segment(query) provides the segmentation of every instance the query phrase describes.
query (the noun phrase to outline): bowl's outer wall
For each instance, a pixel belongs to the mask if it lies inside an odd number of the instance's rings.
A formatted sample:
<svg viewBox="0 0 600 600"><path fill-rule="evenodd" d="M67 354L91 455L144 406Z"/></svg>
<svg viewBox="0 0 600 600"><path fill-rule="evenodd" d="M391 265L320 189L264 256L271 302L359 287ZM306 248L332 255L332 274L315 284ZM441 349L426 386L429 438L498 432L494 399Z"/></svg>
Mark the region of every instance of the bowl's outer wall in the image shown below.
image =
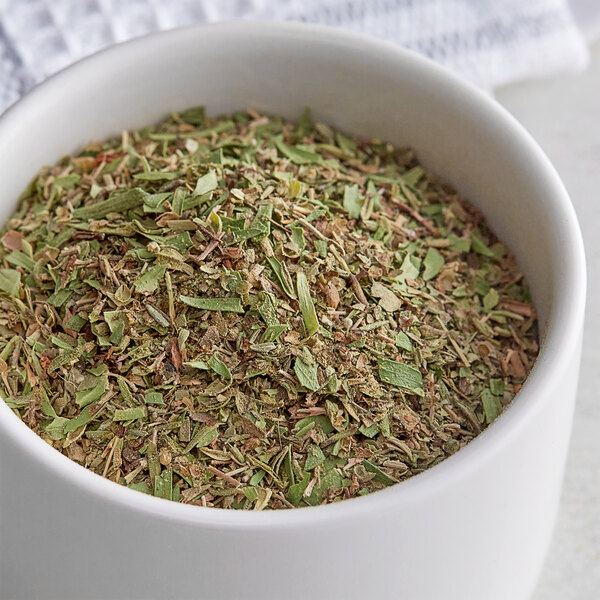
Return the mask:
<svg viewBox="0 0 600 600"><path fill-rule="evenodd" d="M269 516L243 527L188 522L164 518L112 501L59 474L16 441L23 438L5 404L0 401L0 597L5 598L274 598L396 598L404 600L525 600L531 594L548 544L557 507L570 430L579 362L583 307L583 260L576 222L560 185L540 153L508 119L479 94L412 56L354 36L315 27L246 25L184 30L118 47L82 63L43 85L4 117L0 125L0 218L6 218L34 171L89 141L156 121L170 111L204 103L211 114L251 107L294 118L308 105L317 118L352 132L416 147L421 158L483 209L495 230L513 250L529 280L541 319L548 328L566 308L576 312L561 344L551 338L536 369L541 371L552 362L551 385L531 377L519 399L526 406L512 407L495 423L504 440L498 443L493 426L457 456L405 485L336 507L299 510L263 526ZM570 277L572 292L561 289ZM354 511L356 519L336 517ZM356 512L359 506L377 510Z"/></svg>

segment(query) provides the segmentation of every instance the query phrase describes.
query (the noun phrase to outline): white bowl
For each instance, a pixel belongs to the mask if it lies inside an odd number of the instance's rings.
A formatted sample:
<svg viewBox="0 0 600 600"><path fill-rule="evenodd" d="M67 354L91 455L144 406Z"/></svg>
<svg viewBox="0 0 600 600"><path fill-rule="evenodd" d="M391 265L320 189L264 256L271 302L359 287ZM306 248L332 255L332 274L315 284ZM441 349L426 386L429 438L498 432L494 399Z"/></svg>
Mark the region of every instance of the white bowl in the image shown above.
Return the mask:
<svg viewBox="0 0 600 600"><path fill-rule="evenodd" d="M505 413L465 449L423 474L370 496L325 506L259 513L189 506L147 496L105 480L64 457L37 437L0 400L0 586L1 598L201 598L205 599L394 598L409 600L523 600L530 597L548 545L556 513L569 437L578 374L585 294L584 252L576 217L564 187L545 155L518 123L490 98L432 63L412 53L361 36L327 28L294 24L233 23L165 32L111 48L82 61L40 85L0 119L0 218L5 219L14 208L17 198L37 169L88 142L154 122L173 111L204 103L211 115L248 107L296 119L307 105L318 119L351 132L415 147L420 158L483 210L496 233L510 246L528 279L540 319L543 343L538 361L519 395Z"/></svg>

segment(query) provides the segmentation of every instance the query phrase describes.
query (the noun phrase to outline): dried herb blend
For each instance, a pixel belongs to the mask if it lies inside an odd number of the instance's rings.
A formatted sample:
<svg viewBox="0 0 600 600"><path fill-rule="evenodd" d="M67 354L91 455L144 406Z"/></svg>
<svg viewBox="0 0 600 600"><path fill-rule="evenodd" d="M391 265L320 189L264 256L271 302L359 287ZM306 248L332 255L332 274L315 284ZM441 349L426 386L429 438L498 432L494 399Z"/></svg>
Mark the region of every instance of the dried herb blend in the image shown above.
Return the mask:
<svg viewBox="0 0 600 600"><path fill-rule="evenodd" d="M372 492L418 474L460 449L498 416L520 388L538 352L535 315L523 277L506 247L495 238L480 214L453 190L419 165L411 151L380 142L351 138L303 116L296 125L249 111L211 120L197 107L172 116L159 125L96 144L39 172L22 196L17 210L0 234L0 371L3 397L24 422L57 450L97 473L128 487L180 502L228 508L271 509L327 503Z"/></svg>

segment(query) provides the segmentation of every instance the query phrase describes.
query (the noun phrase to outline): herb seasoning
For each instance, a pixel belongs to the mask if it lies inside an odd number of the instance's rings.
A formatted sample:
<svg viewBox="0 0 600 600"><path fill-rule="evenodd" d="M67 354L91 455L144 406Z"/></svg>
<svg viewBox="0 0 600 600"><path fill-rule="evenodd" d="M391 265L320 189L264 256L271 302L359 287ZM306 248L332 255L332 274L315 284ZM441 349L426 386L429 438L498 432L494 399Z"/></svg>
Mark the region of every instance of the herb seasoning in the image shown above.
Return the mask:
<svg viewBox="0 0 600 600"><path fill-rule="evenodd" d="M481 214L446 184L418 164L413 152L379 141L349 137L305 115L295 124L249 111L208 119L200 107L172 115L161 124L88 146L82 152L41 170L24 192L17 209L0 234L0 392L17 415L54 448L95 473L136 490L175 501L213 507L262 510L316 505L364 495L414 476L459 450L499 416L521 387L538 353L536 316L522 274L506 247L490 231Z"/></svg>

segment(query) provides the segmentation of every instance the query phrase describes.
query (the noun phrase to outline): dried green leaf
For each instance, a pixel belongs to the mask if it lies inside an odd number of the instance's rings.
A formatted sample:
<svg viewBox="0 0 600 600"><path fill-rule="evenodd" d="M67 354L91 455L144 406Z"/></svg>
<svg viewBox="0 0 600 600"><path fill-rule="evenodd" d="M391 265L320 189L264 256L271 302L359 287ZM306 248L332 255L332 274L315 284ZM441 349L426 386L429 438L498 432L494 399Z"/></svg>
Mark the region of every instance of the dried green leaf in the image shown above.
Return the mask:
<svg viewBox="0 0 600 600"><path fill-rule="evenodd" d="M292 240L298 248L300 252L304 251L306 247L306 243L304 235L304 230L300 227L295 227L291 228L292 234L291 236Z"/></svg>
<svg viewBox="0 0 600 600"><path fill-rule="evenodd" d="M58 336L50 336L50 341L55 345L61 348L68 350L72 350L74 349L72 345L62 339L57 337Z"/></svg>
<svg viewBox="0 0 600 600"><path fill-rule="evenodd" d="M148 270L139 278L135 281L134 286L136 293L143 293L147 294L155 292L158 288L160 282L164 276L167 266L164 264L157 264Z"/></svg>
<svg viewBox="0 0 600 600"><path fill-rule="evenodd" d="M392 312L399 311L402 307L402 301L392 290L381 283L377 281L372 283L371 291L371 295L376 298L380 298L379 305L388 312Z"/></svg>
<svg viewBox="0 0 600 600"><path fill-rule="evenodd" d="M159 475L155 478L154 485L154 496L162 498L169 500L173 500L173 481L172 477L173 473L171 469L166 469Z"/></svg>
<svg viewBox="0 0 600 600"><path fill-rule="evenodd" d="M444 258L435 248L431 247L428 250L423 263L424 266L423 279L427 281L437 276L441 268L444 264Z"/></svg>
<svg viewBox="0 0 600 600"><path fill-rule="evenodd" d="M294 370L299 381L304 387L312 391L317 391L320 387L317 375L317 365L313 364L309 364L299 357L297 357L294 366Z"/></svg>
<svg viewBox="0 0 600 600"><path fill-rule="evenodd" d="M83 220L100 219L112 213L123 213L128 210L142 206L145 199L148 195L146 191L140 188L133 188L129 189L114 191L107 200L90 205L74 209L73 214L73 219Z"/></svg>
<svg viewBox="0 0 600 600"><path fill-rule="evenodd" d="M379 376L382 381L389 384L416 392L418 391L422 393L422 375L418 370L408 365L392 360L384 358L378 359L379 371Z"/></svg>
<svg viewBox="0 0 600 600"><path fill-rule="evenodd" d="M103 313L104 318L109 327L111 334L109 340L111 344L119 345L123 339L124 333L129 324L127 312L119 310L115 311L107 311Z"/></svg>
<svg viewBox="0 0 600 600"><path fill-rule="evenodd" d="M261 316L267 325L279 325L279 321L277 315L277 311L273 299L270 294L261 291L258 295L258 301L255 306Z"/></svg>
<svg viewBox="0 0 600 600"><path fill-rule="evenodd" d="M142 419L146 417L146 408L142 406L137 407L133 407L126 409L119 409L115 410L113 417L113 421L126 421Z"/></svg>
<svg viewBox="0 0 600 600"><path fill-rule="evenodd" d="M93 387L77 392L76 397L76 404L82 408L100 399L107 390L108 382L106 377L101 377Z"/></svg>
<svg viewBox="0 0 600 600"><path fill-rule="evenodd" d="M241 490L249 501L254 502L258 497L258 492L256 488L256 487L251 486L253 487L246 487Z"/></svg>
<svg viewBox="0 0 600 600"><path fill-rule="evenodd" d="M4 292L14 297L19 297L19 291L21 283L21 276L18 270L10 269L0 269L0 291Z"/></svg>
<svg viewBox="0 0 600 600"><path fill-rule="evenodd" d="M279 152L285 156L294 163L301 165L305 164L320 163L322 162L322 157L317 153L303 149L297 146L288 146L284 144L281 137L276 137L274 140Z"/></svg>
<svg viewBox="0 0 600 600"><path fill-rule="evenodd" d="M153 171L155 172L136 173L133 177L138 180L147 181L171 181L179 177L179 173L172 171Z"/></svg>
<svg viewBox="0 0 600 600"><path fill-rule="evenodd" d="M486 388L482 391L481 396L481 400L483 407L486 421L489 425L491 423L498 417L502 410L502 406L498 399L490 390Z"/></svg>
<svg viewBox="0 0 600 600"><path fill-rule="evenodd" d="M70 298L73 294L73 291L68 289L61 289L52 294L48 299L47 302L52 305L58 308L62 307Z"/></svg>
<svg viewBox="0 0 600 600"><path fill-rule="evenodd" d="M343 478L333 466L327 469L325 464L325 474L320 479L319 484L314 486L312 493L306 499L307 503L313 506L321 504L326 493L332 489L337 489L343 486Z"/></svg>
<svg viewBox="0 0 600 600"><path fill-rule="evenodd" d="M296 297L292 280L285 263L283 263L274 257L267 257L268 262L276 276L283 290L290 298L295 299Z"/></svg>
<svg viewBox="0 0 600 600"><path fill-rule="evenodd" d="M335 429L327 416L323 415L316 415L318 416L307 417L298 421L294 428L298 437L302 437L306 432L302 433L305 428L307 432L316 425L320 426L324 434L332 433Z"/></svg>
<svg viewBox="0 0 600 600"><path fill-rule="evenodd" d="M210 358L207 363L210 368L219 375L229 381L232 381L232 375L226 364L220 360L217 356L213 354Z"/></svg>
<svg viewBox="0 0 600 600"><path fill-rule="evenodd" d="M490 389L493 394L498 396L502 396L505 391L505 383L502 379L496 378L491 378L490 381Z"/></svg>
<svg viewBox="0 0 600 600"><path fill-rule="evenodd" d="M194 368L207 371L211 368L206 361L189 361L189 362L185 362L184 365Z"/></svg>
<svg viewBox="0 0 600 600"><path fill-rule="evenodd" d="M163 193L149 194L144 198L143 203L143 209L144 213L162 213L165 209L164 204L167 199L173 194L169 192Z"/></svg>
<svg viewBox="0 0 600 600"><path fill-rule="evenodd" d="M313 335L319 330L319 323L307 278L303 272L297 272L297 289L298 299L300 306L306 330L308 337Z"/></svg>
<svg viewBox="0 0 600 600"><path fill-rule="evenodd" d="M328 245L326 241L318 239L313 240L313 241L315 248L319 254L320 258L324 258L327 256L328 250Z"/></svg>
<svg viewBox="0 0 600 600"><path fill-rule="evenodd" d="M487 257L494 258L495 256L493 252L486 244L482 239L482 238L475 233L471 233L471 247L473 251Z"/></svg>
<svg viewBox="0 0 600 600"><path fill-rule="evenodd" d="M6 261L14 265L22 268L29 272L33 271L35 267L35 262L33 259L23 252L14 250L5 257Z"/></svg>
<svg viewBox="0 0 600 600"><path fill-rule="evenodd" d="M65 328L77 332L79 332L88 321L86 318L79 314L75 314L65 324Z"/></svg>
<svg viewBox="0 0 600 600"><path fill-rule="evenodd" d="M399 331L396 335L395 340L395 344L399 347L403 349L408 351L412 351L413 347L412 343L409 337L403 331Z"/></svg>
<svg viewBox="0 0 600 600"><path fill-rule="evenodd" d="M243 313L244 311L240 298L195 298L181 295L180 300L184 303L200 310L202 310Z"/></svg>
<svg viewBox="0 0 600 600"><path fill-rule="evenodd" d="M218 429L218 425L214 425L201 428L198 430L184 450L185 455L193 449L207 446L217 439L219 434Z"/></svg>
<svg viewBox="0 0 600 600"><path fill-rule="evenodd" d="M408 279L412 280L416 279L419 275L420 271L420 262L413 256L409 253L407 253L402 263L400 268L401 274L395 277L395 281L402 283Z"/></svg>
<svg viewBox="0 0 600 600"><path fill-rule="evenodd" d="M451 233L448 237L448 241L450 242L450 248L455 251L460 252L469 252L471 248L471 240L458 237L455 233Z"/></svg>
<svg viewBox="0 0 600 600"><path fill-rule="evenodd" d="M374 479L379 482L387 486L397 483L398 481L388 475L382 470L370 461L365 459L361 464L365 467L366 470L376 475Z"/></svg>
<svg viewBox="0 0 600 600"><path fill-rule="evenodd" d="M96 418L96 415L91 413L91 404L82 409L80 413L75 417L71 419L65 424L64 429L64 433L67 434L75 431L81 427L89 423Z"/></svg>
<svg viewBox="0 0 600 600"><path fill-rule="evenodd" d="M316 445L312 445L309 449L304 467L306 471L310 471L317 467L325 462L325 455L320 447Z"/></svg>
<svg viewBox="0 0 600 600"><path fill-rule="evenodd" d="M283 333L288 330L288 325L282 324L276 324L272 325L269 325L265 330L261 338L261 343L271 343L277 341L281 335Z"/></svg>
<svg viewBox="0 0 600 600"><path fill-rule="evenodd" d="M54 179L54 185L59 186L67 190L74 189L76 185L80 180L80 176L75 173L71 173L73 174L65 175L61 176Z"/></svg>
<svg viewBox="0 0 600 600"><path fill-rule="evenodd" d="M204 106L199 106L187 109L178 113L178 115L184 122L189 123L195 125L203 125L206 119Z"/></svg>
<svg viewBox="0 0 600 600"><path fill-rule="evenodd" d="M146 482L143 481L136 483L129 484L126 486L130 489L141 492L147 494L151 494L151 491Z"/></svg>
<svg viewBox="0 0 600 600"><path fill-rule="evenodd" d="M145 404L160 405L162 406L165 405L163 398L163 393L153 390L148 390L145 394L144 398Z"/></svg>
<svg viewBox="0 0 600 600"><path fill-rule="evenodd" d="M379 426L374 423L367 427L364 424L359 427L359 432L369 438L373 438L377 436L380 432Z"/></svg>
<svg viewBox="0 0 600 600"><path fill-rule="evenodd" d="M498 304L499 300L499 295L497 291L492 287L483 298L483 305L486 310L491 310Z"/></svg>
<svg viewBox="0 0 600 600"><path fill-rule="evenodd" d="M69 421L69 419L62 417L55 416L52 421L43 427L43 431L48 435L54 440L59 440L65 438L65 427Z"/></svg>
<svg viewBox="0 0 600 600"><path fill-rule="evenodd" d="M302 500L304 492L307 488L310 481L310 474L305 472L304 472L301 480L297 483L289 487L286 497L289 502L294 506L298 506Z"/></svg>
<svg viewBox="0 0 600 600"><path fill-rule="evenodd" d="M168 328L170 325L169 319L159 310L151 304L146 304L145 309L149 314L161 327Z"/></svg>
<svg viewBox="0 0 600 600"><path fill-rule="evenodd" d="M360 217L362 207L362 203L359 198L358 186L354 185L350 186L346 185L344 189L343 206L345 210L349 213L352 218L356 218Z"/></svg>
<svg viewBox="0 0 600 600"><path fill-rule="evenodd" d="M216 171L210 170L204 175L198 178L196 185L193 192L193 196L202 196L214 190L218 187L218 181Z"/></svg>

